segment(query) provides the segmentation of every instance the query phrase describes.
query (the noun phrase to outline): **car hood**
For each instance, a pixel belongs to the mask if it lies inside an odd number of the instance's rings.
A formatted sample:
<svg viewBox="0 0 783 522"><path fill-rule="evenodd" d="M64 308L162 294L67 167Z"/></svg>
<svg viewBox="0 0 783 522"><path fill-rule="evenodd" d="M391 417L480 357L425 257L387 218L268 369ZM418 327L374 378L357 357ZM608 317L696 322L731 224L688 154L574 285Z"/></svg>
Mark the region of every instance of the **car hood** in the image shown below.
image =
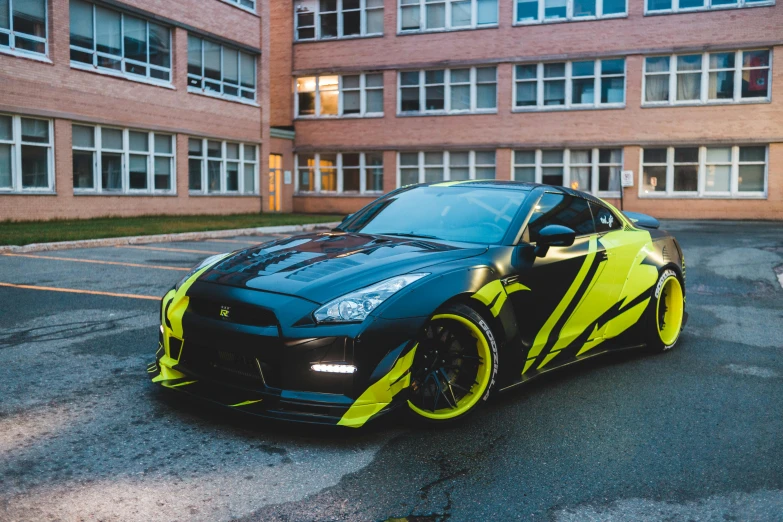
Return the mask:
<svg viewBox="0 0 783 522"><path fill-rule="evenodd" d="M199 281L297 296L321 304L352 291L394 276L424 269L429 266L479 255L487 250L488 246L408 238L347 233L321 233L294 236L235 252L202 274Z"/></svg>

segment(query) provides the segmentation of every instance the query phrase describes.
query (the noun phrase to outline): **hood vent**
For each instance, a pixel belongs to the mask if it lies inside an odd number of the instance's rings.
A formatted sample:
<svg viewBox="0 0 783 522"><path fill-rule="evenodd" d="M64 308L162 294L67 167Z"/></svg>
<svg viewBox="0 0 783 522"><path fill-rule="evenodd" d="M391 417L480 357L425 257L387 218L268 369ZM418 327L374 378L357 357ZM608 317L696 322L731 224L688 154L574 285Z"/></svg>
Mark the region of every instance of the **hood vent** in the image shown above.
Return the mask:
<svg viewBox="0 0 783 522"><path fill-rule="evenodd" d="M344 270L358 266L360 263L349 258L335 258L315 263L300 269L287 276L287 279L307 283L315 281L322 278Z"/></svg>

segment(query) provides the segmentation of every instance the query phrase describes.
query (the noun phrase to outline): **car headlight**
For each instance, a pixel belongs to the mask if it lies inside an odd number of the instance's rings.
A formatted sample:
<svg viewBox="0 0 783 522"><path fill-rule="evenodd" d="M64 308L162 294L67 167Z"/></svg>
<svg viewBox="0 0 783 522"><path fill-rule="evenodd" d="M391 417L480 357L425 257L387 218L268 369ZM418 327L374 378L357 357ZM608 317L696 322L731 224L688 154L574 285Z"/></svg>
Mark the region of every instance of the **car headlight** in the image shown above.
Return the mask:
<svg viewBox="0 0 783 522"><path fill-rule="evenodd" d="M316 320L321 323L330 322L361 322L375 309L387 299L400 290L427 275L427 273L419 273L399 276L388 279L371 286L350 293L333 300L315 311L314 315Z"/></svg>
<svg viewBox="0 0 783 522"><path fill-rule="evenodd" d="M224 253L211 256L205 259L199 264L193 268L175 285L174 289L177 290L191 277L197 272L203 268L212 264L213 264L229 255L229 253Z"/></svg>

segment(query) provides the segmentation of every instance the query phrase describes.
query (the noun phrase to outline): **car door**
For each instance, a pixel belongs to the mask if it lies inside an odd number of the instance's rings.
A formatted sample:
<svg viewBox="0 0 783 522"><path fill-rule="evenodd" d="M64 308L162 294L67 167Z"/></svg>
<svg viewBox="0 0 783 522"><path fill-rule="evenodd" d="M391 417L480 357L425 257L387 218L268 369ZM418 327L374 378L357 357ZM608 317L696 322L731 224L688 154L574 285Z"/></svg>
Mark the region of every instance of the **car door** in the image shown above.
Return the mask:
<svg viewBox="0 0 783 522"><path fill-rule="evenodd" d="M541 371L582 333L590 315L589 310L581 306L592 292L603 292L606 282L601 279L607 254L599 243L591 210L588 201L578 196L563 192L545 192L535 206L522 237L523 241L532 245L536 244L538 232L548 225L563 225L575 231L576 238L572 246L564 247L551 247L543 257L528 256L527 260L518 264L517 273L506 280L506 290L514 305L523 345L527 352L522 363L523 378ZM561 357L557 360L556 365L568 362L569 358Z"/></svg>

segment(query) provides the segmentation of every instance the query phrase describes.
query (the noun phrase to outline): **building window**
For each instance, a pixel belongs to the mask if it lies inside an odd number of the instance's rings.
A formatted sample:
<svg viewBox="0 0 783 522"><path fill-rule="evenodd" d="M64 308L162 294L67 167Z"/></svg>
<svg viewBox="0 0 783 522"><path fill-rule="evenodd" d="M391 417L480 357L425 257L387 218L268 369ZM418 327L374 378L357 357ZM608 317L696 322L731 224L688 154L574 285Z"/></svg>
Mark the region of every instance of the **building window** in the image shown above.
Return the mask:
<svg viewBox="0 0 783 522"><path fill-rule="evenodd" d="M383 192L383 153L320 153L298 154L296 158L296 191L300 193L375 194Z"/></svg>
<svg viewBox="0 0 783 522"><path fill-rule="evenodd" d="M257 194L258 163L256 145L189 137L188 155L189 189L191 193L197 193L214 195L227 194Z"/></svg>
<svg viewBox="0 0 783 522"><path fill-rule="evenodd" d="M302 77L296 79L296 117L320 117L341 116L368 117L383 116L383 73L378 73L361 74L337 76L337 75Z"/></svg>
<svg viewBox="0 0 783 522"><path fill-rule="evenodd" d="M24 53L43 55L48 54L47 43L47 0L0 0L0 50L4 49Z"/></svg>
<svg viewBox="0 0 783 522"><path fill-rule="evenodd" d="M495 66L457 69L410 71L401 71L398 75L398 113L403 114L421 113L428 114L461 113L493 113L497 111L497 71Z"/></svg>
<svg viewBox="0 0 783 522"><path fill-rule="evenodd" d="M72 124L72 156L74 193L135 194L139 193L152 194L171 194L176 192L174 177L174 135L127 129Z"/></svg>
<svg viewBox="0 0 783 522"><path fill-rule="evenodd" d="M0 114L0 192L30 192L54 190L53 147L52 149L53 131L52 121Z"/></svg>
<svg viewBox="0 0 783 522"><path fill-rule="evenodd" d="M755 145L750 146L692 146L643 149L640 196L645 197L661 196L666 197L722 197L726 198L765 197L767 188L767 147Z"/></svg>
<svg viewBox="0 0 783 522"><path fill-rule="evenodd" d="M399 9L398 18L399 22L398 29L399 33L437 31L479 28L497 26L498 22L498 0L398 0Z"/></svg>
<svg viewBox="0 0 783 522"><path fill-rule="evenodd" d="M627 0L515 0L515 25L548 22L577 21L627 16Z"/></svg>
<svg viewBox="0 0 783 522"><path fill-rule="evenodd" d="M608 107L625 107L625 58L611 59L515 65L515 78L514 101L515 110L545 110L597 108Z"/></svg>
<svg viewBox="0 0 783 522"><path fill-rule="evenodd" d="M770 76L771 50L748 50L742 51L719 52L679 55L645 57L643 105L660 105L722 103L760 102L770 101Z"/></svg>
<svg viewBox="0 0 783 522"><path fill-rule="evenodd" d="M519 181L569 187L573 189L609 197L619 197L621 188L621 173L623 161L623 149L585 148L587 149L556 149L518 150L514 151L513 179Z"/></svg>
<svg viewBox="0 0 783 522"><path fill-rule="evenodd" d="M256 0L223 0L229 3L233 4L250 11L255 13L256 7Z"/></svg>
<svg viewBox="0 0 783 522"><path fill-rule="evenodd" d="M775 0L646 0L645 9L646 14L689 12L695 11L717 9L725 9L775 5Z"/></svg>
<svg viewBox="0 0 783 522"><path fill-rule="evenodd" d="M93 69L134 79L141 78L155 82L171 83L171 33L169 28L137 17L80 0L70 0L70 57L72 66Z"/></svg>
<svg viewBox="0 0 783 522"><path fill-rule="evenodd" d="M295 3L295 38L299 41L383 35L383 0L300 0Z"/></svg>
<svg viewBox="0 0 783 522"><path fill-rule="evenodd" d="M256 100L256 56L231 47L200 38L192 35L188 35L188 92L196 92L216 96L253 102Z"/></svg>
<svg viewBox="0 0 783 522"><path fill-rule="evenodd" d="M495 151L455 151L433 152L401 152L398 156L398 167L397 186L400 187L420 183L435 183L445 181L453 181L479 179L495 179Z"/></svg>

